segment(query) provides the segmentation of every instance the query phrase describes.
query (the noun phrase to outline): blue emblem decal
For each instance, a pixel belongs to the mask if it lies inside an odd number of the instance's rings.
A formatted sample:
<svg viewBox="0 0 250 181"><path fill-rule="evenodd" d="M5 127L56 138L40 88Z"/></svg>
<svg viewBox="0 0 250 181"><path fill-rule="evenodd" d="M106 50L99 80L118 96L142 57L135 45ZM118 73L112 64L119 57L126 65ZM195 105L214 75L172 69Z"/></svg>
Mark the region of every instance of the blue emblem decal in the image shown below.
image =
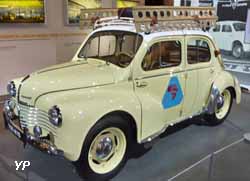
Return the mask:
<svg viewBox="0 0 250 181"><path fill-rule="evenodd" d="M183 97L183 92L181 86L177 77L177 76L170 78L170 80L167 89L163 97L162 102L163 108L166 109L179 105L182 101Z"/></svg>

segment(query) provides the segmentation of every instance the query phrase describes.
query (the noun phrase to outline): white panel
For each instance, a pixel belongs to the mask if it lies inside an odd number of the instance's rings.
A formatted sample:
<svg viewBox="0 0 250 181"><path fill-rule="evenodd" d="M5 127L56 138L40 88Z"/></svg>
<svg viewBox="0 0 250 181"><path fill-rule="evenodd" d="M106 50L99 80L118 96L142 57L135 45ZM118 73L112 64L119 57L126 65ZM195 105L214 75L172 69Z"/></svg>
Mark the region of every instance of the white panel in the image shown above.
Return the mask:
<svg viewBox="0 0 250 181"><path fill-rule="evenodd" d="M0 30L1 37L0 38L0 95L6 94L6 83L10 80L24 75L52 64L68 61L71 59L80 45L84 38L79 35L85 33L77 26L65 26L64 15L64 8L65 0L46 0L46 11L47 21L46 25L7 25L2 24ZM31 36L29 39L36 39L34 40L24 40L26 35ZM16 40L15 38L16 34L22 40ZM44 36L48 40L41 40Z"/></svg>
<svg viewBox="0 0 250 181"><path fill-rule="evenodd" d="M191 6L196 7L200 6L199 5L199 0L192 0L191 2Z"/></svg>
<svg viewBox="0 0 250 181"><path fill-rule="evenodd" d="M181 6L181 0L174 0L174 6Z"/></svg>
<svg viewBox="0 0 250 181"><path fill-rule="evenodd" d="M51 40L29 40L27 41L24 40L20 41L0 41L0 53L1 57L0 64L0 95L6 94L6 85L9 80L19 77L24 76L34 71L45 67L51 65L56 64L56 50L55 41Z"/></svg>
<svg viewBox="0 0 250 181"><path fill-rule="evenodd" d="M78 49L81 45L85 38L85 36L74 36L72 37L67 37L61 38L56 40L57 50L57 63L61 63L69 61L72 59Z"/></svg>
<svg viewBox="0 0 250 181"><path fill-rule="evenodd" d="M246 26L245 37L245 41L246 43L250 43L250 8L248 11L247 23Z"/></svg>

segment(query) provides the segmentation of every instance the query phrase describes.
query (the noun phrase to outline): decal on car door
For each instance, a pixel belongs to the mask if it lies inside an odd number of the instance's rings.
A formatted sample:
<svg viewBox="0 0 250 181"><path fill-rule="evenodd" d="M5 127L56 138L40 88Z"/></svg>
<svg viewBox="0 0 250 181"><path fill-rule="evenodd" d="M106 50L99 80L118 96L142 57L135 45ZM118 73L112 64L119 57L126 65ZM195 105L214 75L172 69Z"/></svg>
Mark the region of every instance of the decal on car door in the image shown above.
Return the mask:
<svg viewBox="0 0 250 181"><path fill-rule="evenodd" d="M183 96L183 92L177 76L175 76L171 78L168 85L162 100L162 104L164 109L168 109L178 105L182 102Z"/></svg>

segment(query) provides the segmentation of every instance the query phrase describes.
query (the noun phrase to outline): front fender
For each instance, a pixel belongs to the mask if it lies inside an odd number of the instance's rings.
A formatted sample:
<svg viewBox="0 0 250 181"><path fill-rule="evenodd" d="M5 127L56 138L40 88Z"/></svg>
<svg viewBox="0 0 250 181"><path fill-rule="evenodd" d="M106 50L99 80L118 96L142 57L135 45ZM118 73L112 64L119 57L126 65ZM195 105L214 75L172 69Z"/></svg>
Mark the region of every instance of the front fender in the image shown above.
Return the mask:
<svg viewBox="0 0 250 181"><path fill-rule="evenodd" d="M75 161L79 158L84 141L89 131L102 117L108 113L115 111L122 111L127 112L135 119L137 128L137 139L140 140L141 118L141 107L139 102L134 93L133 89L133 85L128 83L120 83L106 86L75 90L63 92L59 92L46 95L41 97L37 102L36 107L43 110L48 110L51 106L56 105L61 109L63 120L62 127L57 129L57 137L55 140L55 145L60 149L64 150L65 154L65 157L72 161Z"/></svg>

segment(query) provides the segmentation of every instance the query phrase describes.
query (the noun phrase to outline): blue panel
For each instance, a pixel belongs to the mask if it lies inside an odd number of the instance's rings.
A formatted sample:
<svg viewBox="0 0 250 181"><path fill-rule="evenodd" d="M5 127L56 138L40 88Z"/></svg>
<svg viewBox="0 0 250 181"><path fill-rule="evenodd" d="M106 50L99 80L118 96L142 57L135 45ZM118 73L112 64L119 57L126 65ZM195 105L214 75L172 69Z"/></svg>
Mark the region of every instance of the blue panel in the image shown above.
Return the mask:
<svg viewBox="0 0 250 181"><path fill-rule="evenodd" d="M162 100L162 104L164 109L168 109L174 107L178 105L182 102L183 98L183 92L179 81L177 76L175 76L171 78L168 85Z"/></svg>

